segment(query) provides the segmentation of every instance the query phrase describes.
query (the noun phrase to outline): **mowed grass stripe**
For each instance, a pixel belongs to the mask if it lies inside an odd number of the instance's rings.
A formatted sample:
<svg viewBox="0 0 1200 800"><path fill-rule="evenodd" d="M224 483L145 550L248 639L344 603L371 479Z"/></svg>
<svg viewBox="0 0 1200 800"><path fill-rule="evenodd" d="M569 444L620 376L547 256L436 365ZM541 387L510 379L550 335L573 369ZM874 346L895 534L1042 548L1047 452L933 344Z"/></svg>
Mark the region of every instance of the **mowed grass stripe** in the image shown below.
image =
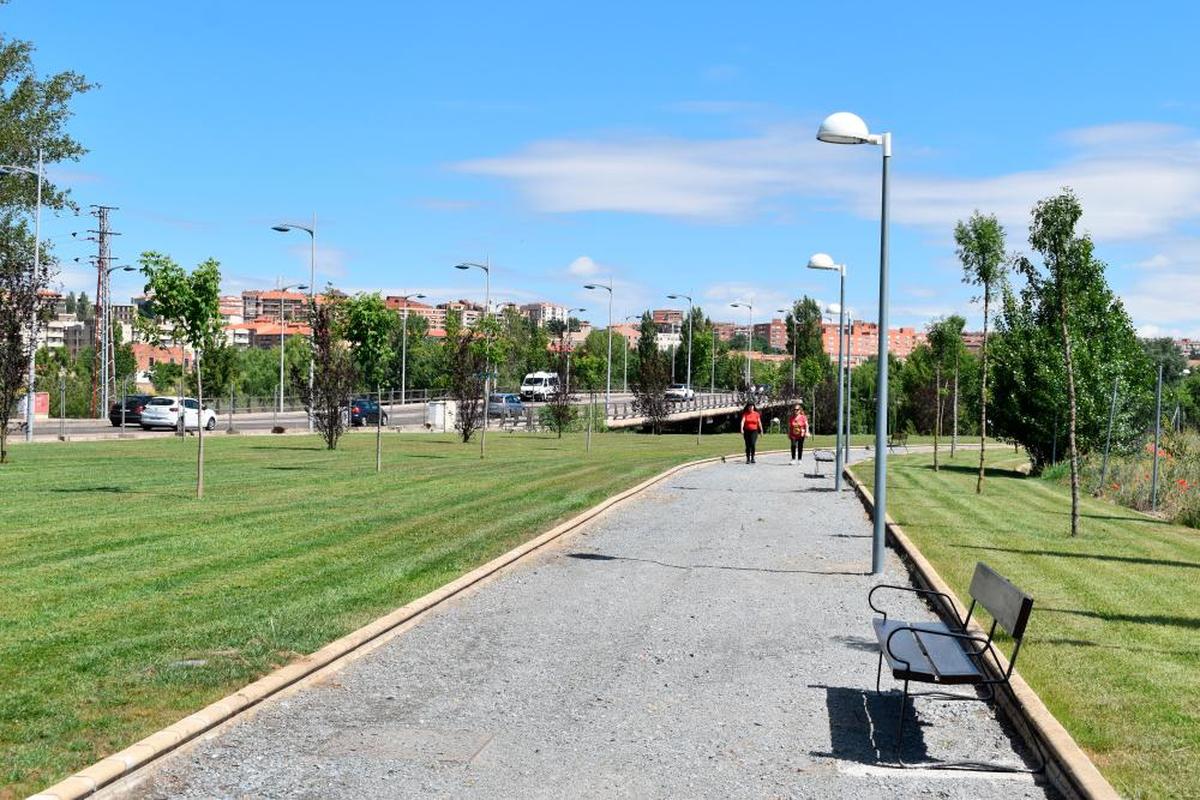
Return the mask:
<svg viewBox="0 0 1200 800"><path fill-rule="evenodd" d="M1034 612L1018 667L1024 676L1125 797L1200 797L1200 617L1193 590L1200 578L1200 533L1085 497L1082 507L1082 536L1069 537L1070 496L1064 487L1003 470L1019 462L997 449L982 497L975 494L975 473L957 460L935 474L929 454L893 457L889 474L889 511L963 600L976 561L985 561L1035 597ZM870 485L871 469L859 467L855 472Z"/></svg>
<svg viewBox="0 0 1200 800"><path fill-rule="evenodd" d="M163 438L13 448L13 460L0 474L0 705L0 799L26 795L122 747L279 666L450 580L620 490L682 461L740 450L740 436L705 436L698 447L693 436L595 435L588 455L581 436L490 435L487 459L480 461L477 444L463 445L447 436L386 436L383 473L374 473L374 436L354 434L331 454L310 437L214 437L206 442L206 499L193 500L196 439ZM203 660L202 667L177 666L184 659Z"/></svg>

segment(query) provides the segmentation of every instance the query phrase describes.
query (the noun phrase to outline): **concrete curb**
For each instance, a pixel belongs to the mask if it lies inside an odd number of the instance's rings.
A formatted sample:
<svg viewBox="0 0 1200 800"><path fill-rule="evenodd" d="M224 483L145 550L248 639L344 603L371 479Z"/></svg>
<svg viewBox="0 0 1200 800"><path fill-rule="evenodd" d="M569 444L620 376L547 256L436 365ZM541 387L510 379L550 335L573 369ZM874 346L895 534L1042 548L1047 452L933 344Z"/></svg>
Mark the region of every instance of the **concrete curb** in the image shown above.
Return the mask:
<svg viewBox="0 0 1200 800"><path fill-rule="evenodd" d="M1046 756L1046 774L1051 783L1066 796L1092 800L1120 800L1120 796L1018 672L1014 671L1009 679L1015 705L1002 693L997 694L998 701L1010 716L1020 717L1041 743ZM951 598L950 609L940 597L936 601L940 615L962 619L966 612L953 591L891 516L885 518L887 532L893 545L907 563L919 586L944 593ZM874 514L874 496L847 467L843 472L870 514ZM970 631L986 637L987 632L972 619ZM1002 669L1007 669L1008 661L1002 654L996 653Z"/></svg>
<svg viewBox="0 0 1200 800"><path fill-rule="evenodd" d="M202 734L226 722L319 671L369 645L403 625L517 561L597 517L609 509L682 471L736 456L716 456L677 465L609 498L430 593L409 603L308 655L273 672L163 729L32 796L27 800L72 800L87 797L142 768Z"/></svg>

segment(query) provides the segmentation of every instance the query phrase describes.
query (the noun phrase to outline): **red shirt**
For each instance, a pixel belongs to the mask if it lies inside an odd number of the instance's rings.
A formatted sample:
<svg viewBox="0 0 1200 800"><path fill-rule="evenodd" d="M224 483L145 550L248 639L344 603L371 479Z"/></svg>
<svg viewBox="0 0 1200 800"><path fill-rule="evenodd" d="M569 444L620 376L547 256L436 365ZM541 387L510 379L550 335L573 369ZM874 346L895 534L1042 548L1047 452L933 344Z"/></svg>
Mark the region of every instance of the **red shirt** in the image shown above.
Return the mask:
<svg viewBox="0 0 1200 800"><path fill-rule="evenodd" d="M744 430L756 431L761 429L761 418L759 412L752 410L743 414L743 424Z"/></svg>
<svg viewBox="0 0 1200 800"><path fill-rule="evenodd" d="M804 412L800 412L789 418L789 438L796 440L806 437L808 432L808 421Z"/></svg>

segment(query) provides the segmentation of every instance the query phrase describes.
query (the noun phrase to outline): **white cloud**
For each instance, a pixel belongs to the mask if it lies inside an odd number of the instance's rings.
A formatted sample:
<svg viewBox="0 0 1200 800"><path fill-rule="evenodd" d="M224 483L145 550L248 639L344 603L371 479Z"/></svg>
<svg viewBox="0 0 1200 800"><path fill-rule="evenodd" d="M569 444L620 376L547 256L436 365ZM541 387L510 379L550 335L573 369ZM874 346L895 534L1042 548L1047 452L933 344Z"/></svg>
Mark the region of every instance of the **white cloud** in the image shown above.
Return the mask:
<svg viewBox="0 0 1200 800"><path fill-rule="evenodd" d="M1170 331L1173 336L1200 337L1200 268L1189 272L1161 272L1149 275L1137 281L1132 289L1123 293L1123 299L1130 315L1140 323L1138 332L1153 331Z"/></svg>
<svg viewBox="0 0 1200 800"><path fill-rule="evenodd" d="M567 267L567 272L573 276L582 277L589 277L599 273L600 269L599 265L591 258L587 256L580 256L573 260Z"/></svg>
<svg viewBox="0 0 1200 800"><path fill-rule="evenodd" d="M813 124L773 126L751 137L701 140L675 137L547 140L532 143L519 153L459 163L459 171L503 178L515 184L535 209L555 213L607 211L662 215L708 221L740 221L766 212L774 199L786 196L841 202L868 219L878 215L878 164L851 149L816 143ZM1084 226L1099 241L1129 240L1167 234L1187 221L1200 221L1200 136L1195 131L1151 123L1129 123L1080 129L1060 135L1071 152L1054 166L990 176L965 178L917 173L905 162L903 144L897 151L892 210L895 221L947 234L955 222L978 208L995 213L1007 224L1022 231L1034 203L1068 185L1076 190L1085 208Z"/></svg>

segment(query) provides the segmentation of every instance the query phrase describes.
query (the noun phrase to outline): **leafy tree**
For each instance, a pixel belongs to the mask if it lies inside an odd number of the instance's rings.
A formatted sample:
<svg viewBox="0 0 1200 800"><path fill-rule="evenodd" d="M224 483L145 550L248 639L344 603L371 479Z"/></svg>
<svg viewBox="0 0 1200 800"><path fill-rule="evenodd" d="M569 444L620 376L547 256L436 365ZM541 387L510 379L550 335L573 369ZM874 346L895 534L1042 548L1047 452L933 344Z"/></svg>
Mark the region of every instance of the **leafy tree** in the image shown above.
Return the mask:
<svg viewBox="0 0 1200 800"><path fill-rule="evenodd" d="M308 362L291 364L291 382L301 397L313 420L314 427L323 438L328 450L334 450L349 421L347 411L357 378L353 360L342 336L342 302L315 303L311 301L308 307L308 320L311 328L313 376L311 389L308 380Z"/></svg>
<svg viewBox="0 0 1200 800"><path fill-rule="evenodd" d="M400 319L388 307L379 292L369 294L362 293L345 303L345 335L350 345L357 373L362 381L375 392L379 409L376 428L376 472L381 471L382 429L382 389L393 373L393 364L396 354L392 346L393 332Z"/></svg>
<svg viewBox="0 0 1200 800"><path fill-rule="evenodd" d="M558 382L557 390L550 396L540 412L543 424L547 424L556 431L558 438L562 438L563 431L568 429L576 416L576 409L574 405L575 398L569 385L568 368L568 354L565 348L561 344L556 359ZM565 342L565 337L560 336L560 343Z"/></svg>
<svg viewBox="0 0 1200 800"><path fill-rule="evenodd" d="M1025 446L1038 472L1050 461L1055 439L1066 421L1068 455L1072 462L1072 536L1078 533L1079 455L1103 443L1114 378L1119 378L1122 392L1114 426L1114 441L1120 446L1138 435L1148 407L1150 367L1122 303L1114 297L1104 278L1104 264L1094 258L1090 239L1073 234L1080 210L1073 194L1067 192L1036 205L1030 240L1046 264L1041 270L1024 258L1017 260L1026 285L1018 293L1005 288L1003 309L990 350L995 365L991 406L996 435L1007 436Z"/></svg>
<svg viewBox="0 0 1200 800"><path fill-rule="evenodd" d="M1172 338L1168 337L1142 339L1142 345L1150 362L1156 365L1161 363L1163 367L1163 381L1165 386L1172 386L1179 382L1188 364L1187 358Z"/></svg>
<svg viewBox="0 0 1200 800"><path fill-rule="evenodd" d="M204 409L203 381L200 365L206 354L218 344L222 333L220 310L220 264L211 258L203 262L189 275L168 256L152 251L145 251L140 258L141 268L147 279L144 291L153 298L150 316L161 319L170 325L173 340L191 348L195 354L194 364L198 404ZM204 498L204 427L202 415L198 425L197 498ZM151 336L158 337L157 320L138 318L144 332Z"/></svg>
<svg viewBox="0 0 1200 800"><path fill-rule="evenodd" d="M149 368L149 377L155 392L159 394L176 394L183 377L183 366L175 362L158 360Z"/></svg>
<svg viewBox="0 0 1200 800"><path fill-rule="evenodd" d="M939 439L942 434L945 400L947 393L947 386L943 379L947 371L947 365L953 370L957 370L964 350L962 332L965 325L965 319L957 314L934 322L929 327L927 337L929 349L934 369L934 395L935 411L933 465L935 471L939 471Z"/></svg>
<svg viewBox="0 0 1200 800"><path fill-rule="evenodd" d="M198 369L188 374L186 383L189 391L198 394L202 385L212 397L225 397L237 379L240 362L239 351L230 345L223 339L219 339L205 353L203 359L199 360Z"/></svg>
<svg viewBox="0 0 1200 800"><path fill-rule="evenodd" d="M981 493L985 475L985 444L987 424L988 382L988 326L991 300L994 292L1003 284L1007 263L1005 251L1005 231L994 215L982 215L976 210L966 223L960 221L955 227L956 252L963 266L965 283L982 287L983 315L983 339L981 348L979 410L980 459L976 487L977 494Z"/></svg>
<svg viewBox="0 0 1200 800"><path fill-rule="evenodd" d="M7 442L11 415L19 398L25 395L28 365L36 344L32 322L43 317L47 308L45 290L48 282L50 258L43 258L38 271L33 270L34 240L24 221L15 219L13 214L4 211L0 219L0 465L8 461Z"/></svg>
<svg viewBox="0 0 1200 800"><path fill-rule="evenodd" d="M787 331L786 351L789 355L794 352L797 363L807 358L824 354L822 317L820 307L816 300L806 295L794 302L785 320Z"/></svg>
<svg viewBox="0 0 1200 800"><path fill-rule="evenodd" d="M76 310L76 299L75 294L72 290L68 294L64 302L64 309L67 314L74 314Z"/></svg>
<svg viewBox="0 0 1200 800"><path fill-rule="evenodd" d="M119 383L135 376L137 369L137 363L131 343L124 343L121 325L114 325L112 332L112 348L114 364L114 374L116 382Z"/></svg>
<svg viewBox="0 0 1200 800"><path fill-rule="evenodd" d="M478 340L482 338L477 329L462 328L451 319L448 324L443 348L448 372L449 392L457 407L456 426L464 444L469 442L474 433L481 425L486 408L481 398L484 391L486 364L486 352Z"/></svg>
<svg viewBox="0 0 1200 800"><path fill-rule="evenodd" d="M639 413L645 418L653 433L660 435L670 411L665 395L670 376L670 365L665 354L659 350L656 339L657 328L650 313L645 311L641 320L638 348L637 371L631 388L634 395L634 404Z"/></svg>
<svg viewBox="0 0 1200 800"><path fill-rule="evenodd" d="M80 321L87 321L95 319L95 307L85 291L81 291L78 296L76 303L76 318Z"/></svg>

